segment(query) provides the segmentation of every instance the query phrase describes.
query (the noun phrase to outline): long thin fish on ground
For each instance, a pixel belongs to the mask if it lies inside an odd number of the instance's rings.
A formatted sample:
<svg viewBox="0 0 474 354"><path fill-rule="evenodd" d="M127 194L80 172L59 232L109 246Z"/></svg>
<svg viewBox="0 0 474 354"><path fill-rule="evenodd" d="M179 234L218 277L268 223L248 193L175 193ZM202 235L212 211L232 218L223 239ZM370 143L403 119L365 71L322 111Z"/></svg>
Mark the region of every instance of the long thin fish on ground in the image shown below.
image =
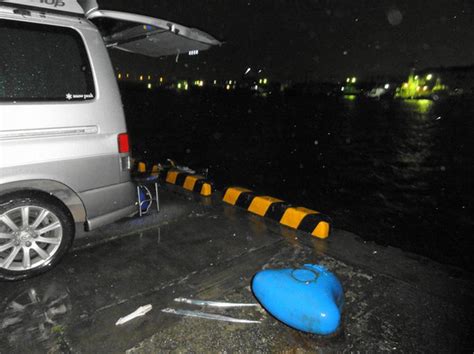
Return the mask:
<svg viewBox="0 0 474 354"><path fill-rule="evenodd" d="M245 307L260 307L260 305L256 303L233 303L214 301L201 300L195 299L190 299L181 297L179 298L175 298L174 301L176 302L199 306L205 306L222 308Z"/></svg>
<svg viewBox="0 0 474 354"><path fill-rule="evenodd" d="M236 323L255 324L260 324L261 321L254 320L240 319L222 315L206 313L199 311L184 310L180 309L164 308L166 309L162 309L162 312L172 314L184 316L189 317L201 318L205 319L221 321Z"/></svg>

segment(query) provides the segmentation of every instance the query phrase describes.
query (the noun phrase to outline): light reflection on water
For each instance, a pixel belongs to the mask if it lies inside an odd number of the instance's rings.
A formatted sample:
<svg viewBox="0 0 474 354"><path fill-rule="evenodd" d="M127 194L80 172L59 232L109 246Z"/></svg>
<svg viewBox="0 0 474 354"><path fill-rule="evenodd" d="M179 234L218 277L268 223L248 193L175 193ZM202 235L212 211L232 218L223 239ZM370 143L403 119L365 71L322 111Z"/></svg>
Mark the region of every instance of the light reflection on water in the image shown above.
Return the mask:
<svg viewBox="0 0 474 354"><path fill-rule="evenodd" d="M410 116L409 129L406 130L406 134L403 139L396 140L398 144L393 148L397 152L396 159L398 162L407 167L398 173L419 173L429 157L430 157L433 149L433 137L431 131L434 120L430 116L429 112L433 104L432 100L423 100L407 100L401 101L401 107L407 107L407 113L412 113Z"/></svg>
<svg viewBox="0 0 474 354"><path fill-rule="evenodd" d="M356 100L357 96L355 95L344 95L343 98L348 101L352 101Z"/></svg>
<svg viewBox="0 0 474 354"><path fill-rule="evenodd" d="M407 100L402 100L400 101L402 105L405 105L410 108L413 112L423 114L428 114L433 105L433 101L426 99L405 99Z"/></svg>

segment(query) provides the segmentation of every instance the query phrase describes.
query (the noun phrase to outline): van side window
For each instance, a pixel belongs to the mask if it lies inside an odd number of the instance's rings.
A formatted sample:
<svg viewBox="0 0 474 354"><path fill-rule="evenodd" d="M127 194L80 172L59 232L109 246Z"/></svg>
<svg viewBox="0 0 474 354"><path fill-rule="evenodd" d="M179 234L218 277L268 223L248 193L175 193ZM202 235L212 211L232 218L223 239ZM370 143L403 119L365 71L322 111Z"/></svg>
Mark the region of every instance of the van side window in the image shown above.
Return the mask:
<svg viewBox="0 0 474 354"><path fill-rule="evenodd" d="M7 20L0 20L0 101L69 101L74 102L92 99L96 96L91 68L82 39L78 32L70 28Z"/></svg>

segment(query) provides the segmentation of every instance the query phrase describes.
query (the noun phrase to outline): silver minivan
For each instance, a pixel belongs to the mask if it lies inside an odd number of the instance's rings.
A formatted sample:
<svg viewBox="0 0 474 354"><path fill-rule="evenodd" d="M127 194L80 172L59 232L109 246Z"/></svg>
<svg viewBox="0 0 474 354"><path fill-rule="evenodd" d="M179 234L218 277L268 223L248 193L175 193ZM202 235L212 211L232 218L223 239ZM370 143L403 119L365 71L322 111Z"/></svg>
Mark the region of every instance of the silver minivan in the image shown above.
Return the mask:
<svg viewBox="0 0 474 354"><path fill-rule="evenodd" d="M44 272L54 266L69 249L78 230L90 230L136 213L136 188L130 178L130 161L128 136L118 87L107 49L116 49L156 57L204 50L220 43L206 33L166 21L139 15L99 9L95 0L0 0L0 280L17 280Z"/></svg>

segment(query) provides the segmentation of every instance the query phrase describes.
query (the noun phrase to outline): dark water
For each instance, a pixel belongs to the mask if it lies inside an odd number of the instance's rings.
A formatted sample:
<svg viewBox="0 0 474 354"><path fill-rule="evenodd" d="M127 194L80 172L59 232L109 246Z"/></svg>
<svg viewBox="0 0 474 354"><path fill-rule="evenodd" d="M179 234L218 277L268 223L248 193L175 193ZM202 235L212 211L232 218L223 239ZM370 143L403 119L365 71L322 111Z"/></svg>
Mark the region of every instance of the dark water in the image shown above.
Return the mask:
<svg viewBox="0 0 474 354"><path fill-rule="evenodd" d="M253 97L248 93L199 91L181 94L165 91L145 91L123 87L122 92L135 154L151 161L164 161L168 157L193 168L209 168L209 177L219 186L240 185L330 214L337 227L352 231L367 239L394 246L474 271L470 260L473 249L474 225L473 217L474 189L474 101L457 99L434 102L426 100L400 101L390 100L372 101L356 98L323 98L304 96Z"/></svg>

